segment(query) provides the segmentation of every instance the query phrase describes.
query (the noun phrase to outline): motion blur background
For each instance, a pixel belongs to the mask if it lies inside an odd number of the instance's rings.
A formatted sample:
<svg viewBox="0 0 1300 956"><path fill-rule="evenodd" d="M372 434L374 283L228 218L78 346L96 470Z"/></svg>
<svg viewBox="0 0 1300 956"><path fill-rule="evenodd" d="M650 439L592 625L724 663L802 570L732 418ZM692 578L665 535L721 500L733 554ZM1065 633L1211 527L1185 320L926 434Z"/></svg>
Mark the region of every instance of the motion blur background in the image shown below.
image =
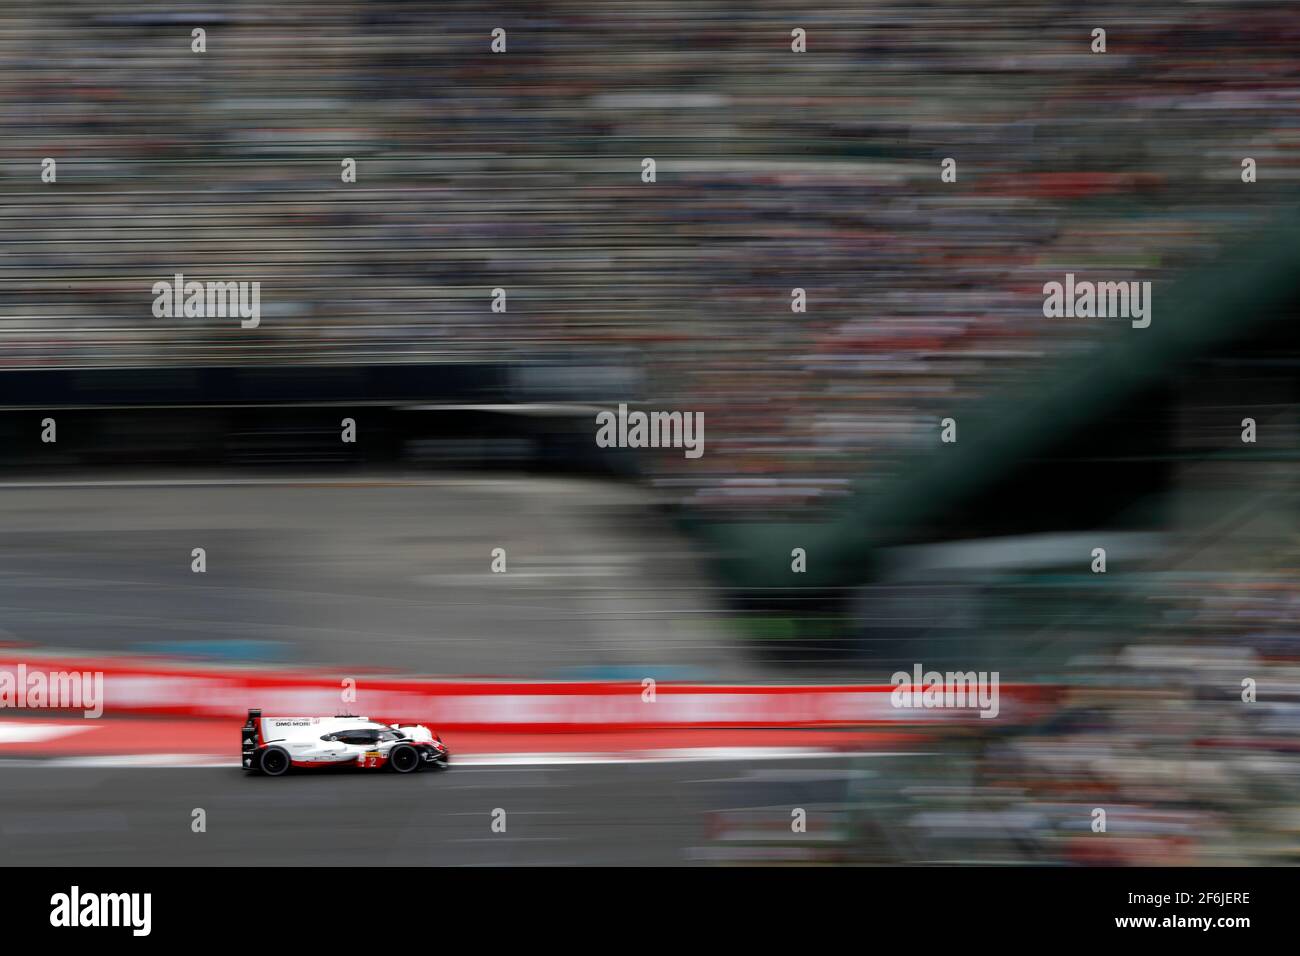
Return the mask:
<svg viewBox="0 0 1300 956"><path fill-rule="evenodd" d="M18 3L0 13L0 633L15 646L202 659L220 666L360 666L423 674L773 682L883 682L900 666L984 669L1057 689L1051 719L1028 727L927 732L908 752L705 773L656 768L653 784L603 767L544 772L559 794L541 858L467 842L461 862L1294 862L1300 852L1297 537L1300 23L1292 2L966 2L248 3ZM99 824L83 825L66 852L119 863L148 857L148 770L104 771ZM13 863L67 829L76 799L57 770L12 765L0 845ZM703 412L706 453L596 448L594 413L618 405ZM1042 286L1065 275L1155 284L1151 328L1116 319L1044 319ZM151 286L178 273L191 280L261 282L262 322L153 317ZM302 862L313 835L244 834L272 862ZM340 862L435 862L358 838ZM790 800L818 808L816 840L789 834ZM1111 807L1108 840L1089 832L1092 807ZM261 817L298 812L261 790ZM341 418L356 419L358 443L339 442ZM509 573L489 573L495 547L507 549ZM189 549L202 546L209 571L192 575ZM507 30L508 53L489 52L493 28ZM808 53L790 52L793 28L808 30ZM339 182L343 157L357 160L357 183ZM958 442L938 441L943 418L957 420ZM1093 548L1107 548L1107 573L1090 572ZM46 416L57 419L57 445L39 440ZM207 29L207 52L191 53L192 28ZM42 158L57 160L57 183L40 181ZM807 573L790 572L792 548L807 551ZM939 181L943 158L957 160L957 182ZM1258 183L1242 183L1242 158L1258 163ZM1258 703L1241 702L1242 679L1257 681ZM239 804L240 779L211 785ZM657 160L657 182L641 182L642 158ZM1089 51L1096 27L1107 30L1107 53Z"/></svg>

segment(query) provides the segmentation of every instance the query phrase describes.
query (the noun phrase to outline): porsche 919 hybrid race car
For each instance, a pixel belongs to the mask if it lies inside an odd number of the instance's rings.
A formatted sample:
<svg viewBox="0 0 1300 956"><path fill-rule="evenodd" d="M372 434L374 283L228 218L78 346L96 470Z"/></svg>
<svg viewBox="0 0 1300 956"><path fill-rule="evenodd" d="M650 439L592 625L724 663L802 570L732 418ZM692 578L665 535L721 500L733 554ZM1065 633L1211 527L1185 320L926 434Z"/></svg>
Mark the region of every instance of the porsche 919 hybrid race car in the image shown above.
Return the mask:
<svg viewBox="0 0 1300 956"><path fill-rule="evenodd" d="M317 717L263 717L260 710L250 709L242 733L242 766L246 772L278 777L293 769L309 769L350 767L369 770L386 769L399 773L411 773L426 767L446 768L451 755L440 737L422 725L386 724L355 716Z"/></svg>

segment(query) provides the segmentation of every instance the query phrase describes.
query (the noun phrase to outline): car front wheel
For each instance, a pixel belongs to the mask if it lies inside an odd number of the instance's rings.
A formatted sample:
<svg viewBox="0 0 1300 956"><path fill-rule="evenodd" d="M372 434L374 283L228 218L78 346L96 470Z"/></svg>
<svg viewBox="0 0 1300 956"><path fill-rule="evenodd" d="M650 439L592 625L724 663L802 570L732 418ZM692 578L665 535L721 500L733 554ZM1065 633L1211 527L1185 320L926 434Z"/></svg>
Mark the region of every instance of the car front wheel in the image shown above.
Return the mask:
<svg viewBox="0 0 1300 956"><path fill-rule="evenodd" d="M396 773L410 773L418 769L421 762L419 754L414 747L404 744L393 747L389 754L389 766Z"/></svg>

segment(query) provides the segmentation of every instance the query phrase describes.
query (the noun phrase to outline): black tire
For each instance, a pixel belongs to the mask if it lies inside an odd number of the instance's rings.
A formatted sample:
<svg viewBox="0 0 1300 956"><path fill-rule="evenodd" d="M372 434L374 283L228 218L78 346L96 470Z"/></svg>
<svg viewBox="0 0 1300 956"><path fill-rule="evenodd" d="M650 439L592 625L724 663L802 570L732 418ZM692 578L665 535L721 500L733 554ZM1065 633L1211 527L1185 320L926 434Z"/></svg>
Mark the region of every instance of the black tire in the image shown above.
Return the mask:
<svg viewBox="0 0 1300 956"><path fill-rule="evenodd" d="M419 752L414 747L407 744L398 744L391 749L388 756L388 766L396 773L410 773L418 770L422 762Z"/></svg>
<svg viewBox="0 0 1300 956"><path fill-rule="evenodd" d="M271 776L278 776L286 774L292 765L291 759L287 751L279 747L269 747L262 751L258 761L259 768L264 775Z"/></svg>

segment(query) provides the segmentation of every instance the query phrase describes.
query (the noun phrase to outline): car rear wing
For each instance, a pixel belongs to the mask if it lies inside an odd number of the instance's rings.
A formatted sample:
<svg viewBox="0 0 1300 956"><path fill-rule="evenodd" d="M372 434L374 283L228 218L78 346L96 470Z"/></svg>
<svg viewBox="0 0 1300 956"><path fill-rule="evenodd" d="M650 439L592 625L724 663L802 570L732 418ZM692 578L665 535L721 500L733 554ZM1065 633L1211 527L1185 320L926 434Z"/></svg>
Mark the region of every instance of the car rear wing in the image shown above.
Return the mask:
<svg viewBox="0 0 1300 956"><path fill-rule="evenodd" d="M242 729L241 736L241 743L242 753L241 757L242 765L245 769L253 768L257 750L259 733L258 724L262 714L262 710L249 708L247 720Z"/></svg>

